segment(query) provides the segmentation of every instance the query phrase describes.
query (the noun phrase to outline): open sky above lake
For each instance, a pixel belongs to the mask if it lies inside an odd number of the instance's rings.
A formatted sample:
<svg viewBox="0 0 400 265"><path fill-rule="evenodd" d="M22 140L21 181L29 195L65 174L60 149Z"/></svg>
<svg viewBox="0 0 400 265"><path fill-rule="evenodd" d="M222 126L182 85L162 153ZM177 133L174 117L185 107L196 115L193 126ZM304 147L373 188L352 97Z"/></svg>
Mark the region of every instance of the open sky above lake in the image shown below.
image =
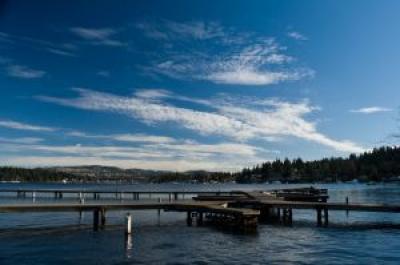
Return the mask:
<svg viewBox="0 0 400 265"><path fill-rule="evenodd" d="M398 131L398 107L400 95L400 27L400 2L396 1L43 1L0 1L0 165L30 166L81 165L104 165L132 168L178 170L204 169L209 170L235 170L267 160L301 157L306 160L364 152L376 146L397 143L391 135Z"/></svg>

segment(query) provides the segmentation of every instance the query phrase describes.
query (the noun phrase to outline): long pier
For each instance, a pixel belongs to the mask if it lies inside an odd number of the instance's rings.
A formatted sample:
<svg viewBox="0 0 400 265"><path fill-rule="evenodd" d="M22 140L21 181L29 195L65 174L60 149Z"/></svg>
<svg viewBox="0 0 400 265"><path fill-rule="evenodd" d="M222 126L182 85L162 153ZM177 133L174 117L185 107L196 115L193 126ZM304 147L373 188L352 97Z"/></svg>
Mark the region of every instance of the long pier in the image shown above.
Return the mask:
<svg viewBox="0 0 400 265"><path fill-rule="evenodd" d="M252 209L227 207L227 204L221 204L221 202L197 202L192 200L188 200L177 202L163 202L159 200L159 202L116 202L112 203L108 202L100 203L99 202L82 204L74 203L51 203L29 204L7 204L0 205L0 213L42 212L69 212L73 211L78 212L90 211L93 212L93 229L98 231L99 227L104 227L106 223L106 212L110 211L133 210L159 210L179 212L186 212L187 216L186 223L191 226L194 218L198 225L203 225L203 218L213 221L226 222L226 225L239 230L244 230L255 229L257 225L257 219L260 213L258 210Z"/></svg>
<svg viewBox="0 0 400 265"><path fill-rule="evenodd" d="M53 195L54 198L60 199L67 195L77 196L79 198L92 198L96 200L101 199L101 196L114 196L118 199L131 199L138 200L143 198L147 199L157 195L163 195L168 197L169 201L181 199L185 199L185 195L216 194L220 196L239 196L245 194L241 191L172 191L153 191L155 190L149 191L117 190L109 190L111 189L103 190L79 189L43 189L21 188L16 189L8 188L5 189L0 189L0 195L15 195L19 198L30 198L28 197L36 198L42 195L47 195L47 197Z"/></svg>
<svg viewBox="0 0 400 265"><path fill-rule="evenodd" d="M334 203L326 202L328 196L324 189L321 193L313 187L309 189L298 189L291 191L285 190L284 193L291 193L288 197L281 196L282 192L252 191L254 192L238 191L217 192L203 191L118 191L122 193L140 194L137 198L144 194L168 195L168 199L164 201L159 197L152 200L129 200L109 202L97 200L86 202L81 200L76 202L40 203L0 204L0 213L21 212L60 212L75 211L79 212L88 211L93 212L93 228L97 230L106 224L106 212L110 211L133 210L161 210L187 213L187 224L191 226L194 218L198 225L202 225L204 220L222 227L230 227L241 230L255 230L259 222L277 221L285 225L291 225L293 221L293 209L311 210L315 212L318 226L329 226L329 211L347 211L400 213L400 205L372 204ZM0 190L0 192L22 192L34 194L34 192L41 193L52 193L57 192L81 194L85 192L90 194L115 194L115 191L102 191L62 190L32 190L24 189L12 190ZM175 196L188 194L197 195L191 199L172 200ZM93 199L99 199L94 195Z"/></svg>

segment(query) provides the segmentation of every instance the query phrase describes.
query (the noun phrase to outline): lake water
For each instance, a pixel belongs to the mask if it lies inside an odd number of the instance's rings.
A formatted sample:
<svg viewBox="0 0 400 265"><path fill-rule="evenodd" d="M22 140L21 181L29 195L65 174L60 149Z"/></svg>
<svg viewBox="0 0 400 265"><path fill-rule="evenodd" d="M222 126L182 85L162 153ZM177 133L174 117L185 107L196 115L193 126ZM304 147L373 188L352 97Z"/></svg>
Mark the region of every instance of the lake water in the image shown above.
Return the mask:
<svg viewBox="0 0 400 265"><path fill-rule="evenodd" d="M104 231L93 232L91 227L92 217L88 212L80 219L78 213L46 213L0 214L0 265L17 264L155 264L338 264L400 264L400 214L380 213L362 213L350 212L348 216L343 212L330 212L330 228L317 228L315 212L311 211L294 210L293 214L294 222L292 228L279 225L260 225L256 234L239 234L218 230L212 227L186 227L185 214L162 212L159 217L156 211L133 211L134 231L131 237L125 237L123 224L125 212L110 212L107 219L108 225ZM330 201L344 202L347 195L350 202L369 203L400 203L400 186L396 185L331 184L315 186L329 189ZM115 190L121 189L142 190L244 190L284 188L308 185L274 185L198 184L194 185L182 184L146 185L83 185L87 190L97 188ZM12 187L69 188L82 188L79 185L33 184L0 184L0 188ZM2 196L0 203L26 202L31 203L30 199L18 199ZM43 201L50 202L53 198L37 198L36 203ZM63 200L77 200L68 197Z"/></svg>

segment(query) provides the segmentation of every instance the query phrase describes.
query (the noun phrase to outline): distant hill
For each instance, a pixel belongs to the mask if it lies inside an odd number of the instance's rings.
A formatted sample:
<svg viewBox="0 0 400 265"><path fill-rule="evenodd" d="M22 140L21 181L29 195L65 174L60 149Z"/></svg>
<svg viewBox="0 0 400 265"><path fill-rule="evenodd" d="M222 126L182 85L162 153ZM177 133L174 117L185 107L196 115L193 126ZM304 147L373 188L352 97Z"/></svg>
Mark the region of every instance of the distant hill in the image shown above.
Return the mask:
<svg viewBox="0 0 400 265"><path fill-rule="evenodd" d="M141 169L122 169L117 167L113 167L96 165L90 165L88 166L59 167L55 167L49 168L56 172L60 172L69 174L74 176L80 178L88 180L118 180L122 179L136 181L146 181L153 177L169 173L168 171L149 170Z"/></svg>
<svg viewBox="0 0 400 265"><path fill-rule="evenodd" d="M177 172L157 170L135 169L124 169L116 167L93 165L86 166L51 167L41 168L35 168L31 169L12 167L0 167L0 181L29 181L33 182L50 181L58 181L67 180L75 182L95 182L99 181L103 182L110 181L139 182L157 182L180 181L196 181L203 182L213 180L223 181L232 176L228 173L220 173L204 171L197 171Z"/></svg>

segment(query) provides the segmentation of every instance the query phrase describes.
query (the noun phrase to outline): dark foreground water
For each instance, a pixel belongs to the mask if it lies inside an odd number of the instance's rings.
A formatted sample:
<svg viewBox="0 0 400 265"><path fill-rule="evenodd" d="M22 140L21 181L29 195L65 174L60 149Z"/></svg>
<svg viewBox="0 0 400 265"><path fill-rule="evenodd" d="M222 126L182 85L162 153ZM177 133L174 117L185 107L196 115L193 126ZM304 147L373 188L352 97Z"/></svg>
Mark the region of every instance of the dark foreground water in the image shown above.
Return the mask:
<svg viewBox="0 0 400 265"><path fill-rule="evenodd" d="M400 214L351 213L330 212L330 228L317 228L315 222L315 212L298 210L294 212L294 223L291 228L278 225L260 225L256 234L239 234L218 230L211 227L186 227L184 214L162 212L159 218L156 211L141 211L133 212L134 220L134 232L131 237L125 237L123 223L125 213L121 212L110 213L106 230L94 233L91 228L91 214L86 213L81 220L77 213L54 213L0 214L0 264L121 264L341 264L400 264ZM329 189L330 201L344 201L346 196L353 202L388 203L400 203L400 185L378 185L370 186L358 184L320 185ZM191 190L272 189L280 186L266 185L133 185L129 188L140 190ZM0 203L9 203L17 200L2 196ZM36 203L43 201L50 202L51 198L36 199ZM101 187L115 190L122 187L114 186ZM0 188L10 186L10 184L0 184ZM85 188L97 188L91 184ZM76 186L62 185L63 188ZM75 200L75 198L65 198L65 200ZM49 185L42 185L43 188L49 188Z"/></svg>

